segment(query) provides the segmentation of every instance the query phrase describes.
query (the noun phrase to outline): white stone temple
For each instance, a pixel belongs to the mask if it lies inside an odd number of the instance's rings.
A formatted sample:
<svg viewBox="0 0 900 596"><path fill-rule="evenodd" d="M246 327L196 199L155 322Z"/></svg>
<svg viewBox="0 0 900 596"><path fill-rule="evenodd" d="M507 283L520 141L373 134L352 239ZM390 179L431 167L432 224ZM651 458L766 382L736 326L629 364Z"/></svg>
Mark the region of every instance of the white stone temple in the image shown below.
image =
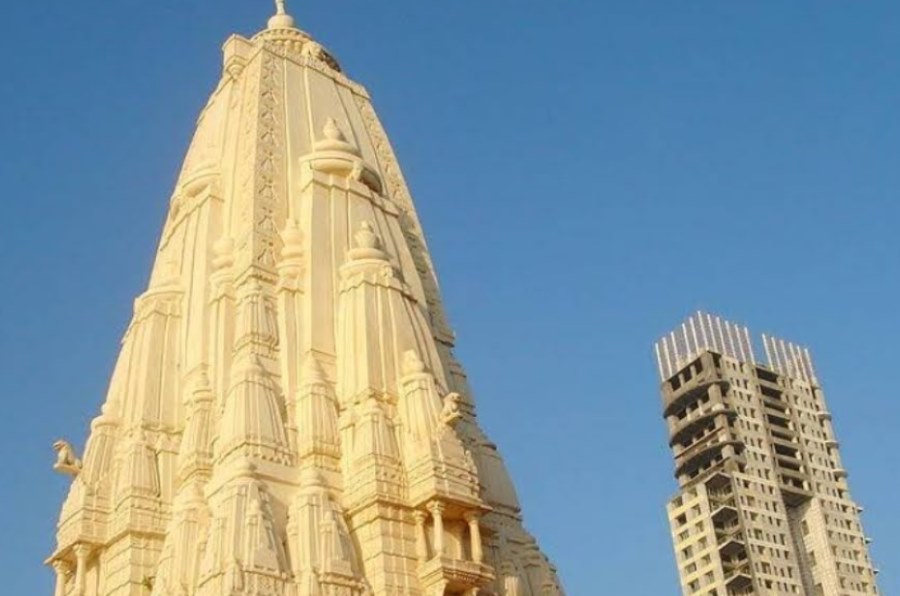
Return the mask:
<svg viewBox="0 0 900 596"><path fill-rule="evenodd" d="M234 35L225 43L223 76L202 112L171 201L147 291L137 298L101 414L93 421L83 458L65 441L57 442L57 470L74 477L59 519L56 549L47 561L57 573L56 596L555 596L563 594L554 569L523 525L519 502L498 450L480 429L465 374L453 354L454 337L444 317L434 270L411 198L395 156L364 88L348 78L332 55L301 30L280 3L267 28L250 39Z"/></svg>

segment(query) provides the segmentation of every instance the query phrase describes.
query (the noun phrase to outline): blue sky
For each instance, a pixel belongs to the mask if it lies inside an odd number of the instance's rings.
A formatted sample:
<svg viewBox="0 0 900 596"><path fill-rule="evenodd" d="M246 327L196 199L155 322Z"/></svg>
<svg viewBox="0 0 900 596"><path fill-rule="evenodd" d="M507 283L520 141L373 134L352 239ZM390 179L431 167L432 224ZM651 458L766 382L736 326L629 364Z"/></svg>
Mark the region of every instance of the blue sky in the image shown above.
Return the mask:
<svg viewBox="0 0 900 596"><path fill-rule="evenodd" d="M500 445L518 486L529 526L556 562L571 595L657 596L679 592L663 506L674 489L651 343L698 307L811 346L834 418L854 496L863 505L884 594L900 593L900 450L896 444L900 409L895 380L900 334L898 111L900 103L900 4L893 2L647 2L468 0L450 2L333 0L293 2L292 12L372 93L411 185L441 277L445 301L476 393L482 424ZM0 176L4 196L0 230L0 352L6 420L0 438L6 477L0 499L0 558L6 595L50 594L53 574L39 565L52 548L53 530L67 481L51 472L53 440L64 435L80 445L99 407L135 295L144 289L169 195L197 114L219 75L221 42L233 31L252 34L272 11L265 0L113 2L2 3L4 73L0 91Z"/></svg>

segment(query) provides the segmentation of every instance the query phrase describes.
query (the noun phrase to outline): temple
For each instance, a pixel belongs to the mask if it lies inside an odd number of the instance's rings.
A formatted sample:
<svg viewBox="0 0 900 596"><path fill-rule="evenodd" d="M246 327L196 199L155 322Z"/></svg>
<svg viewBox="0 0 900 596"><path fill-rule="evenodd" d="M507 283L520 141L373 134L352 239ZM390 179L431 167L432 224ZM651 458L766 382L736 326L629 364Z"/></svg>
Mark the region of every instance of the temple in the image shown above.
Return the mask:
<svg viewBox="0 0 900 596"><path fill-rule="evenodd" d="M465 373L453 355L454 337L444 316L434 270L410 195L393 151L364 88L346 77L334 56L296 26L281 0L266 29L249 39L234 35L225 43L222 78L203 110L170 203L147 291L137 298L101 414L93 420L83 458L65 441L58 442L55 469L74 478L59 519L56 548L47 562L56 572L56 596L562 596L558 575L524 526L515 490L495 445L480 430Z"/></svg>

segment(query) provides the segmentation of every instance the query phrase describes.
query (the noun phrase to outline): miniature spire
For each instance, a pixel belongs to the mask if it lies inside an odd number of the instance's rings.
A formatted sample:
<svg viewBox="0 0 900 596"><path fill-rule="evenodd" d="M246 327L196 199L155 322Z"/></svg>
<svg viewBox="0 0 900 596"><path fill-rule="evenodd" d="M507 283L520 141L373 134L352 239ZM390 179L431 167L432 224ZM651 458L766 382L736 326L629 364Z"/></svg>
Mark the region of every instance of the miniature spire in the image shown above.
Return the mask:
<svg viewBox="0 0 900 596"><path fill-rule="evenodd" d="M346 141L346 138L334 118L330 117L326 121L326 123L323 128L323 133L327 139L334 141Z"/></svg>
<svg viewBox="0 0 900 596"><path fill-rule="evenodd" d="M353 235L355 247L351 249L348 254L351 260L372 259L387 260L387 256L382 249L382 242L380 237L376 232L370 221L362 221L357 232Z"/></svg>
<svg viewBox="0 0 900 596"><path fill-rule="evenodd" d="M268 20L268 29L277 29L294 28L295 24L294 19L286 12L286 0L275 0L276 10L276 14Z"/></svg>

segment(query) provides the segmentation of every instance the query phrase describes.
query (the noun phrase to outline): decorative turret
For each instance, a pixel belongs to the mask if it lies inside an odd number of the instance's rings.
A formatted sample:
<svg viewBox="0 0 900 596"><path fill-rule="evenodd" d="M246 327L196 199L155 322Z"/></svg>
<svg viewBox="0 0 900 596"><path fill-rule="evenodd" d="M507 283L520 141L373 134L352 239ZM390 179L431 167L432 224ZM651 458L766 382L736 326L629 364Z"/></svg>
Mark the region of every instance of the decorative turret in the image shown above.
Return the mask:
<svg viewBox="0 0 900 596"><path fill-rule="evenodd" d="M370 222L362 220L353 236L354 245L347 253L347 261L340 269L341 284L338 305L338 392L342 405L373 392L397 395L399 378L402 374L402 355L409 349L417 350L421 359L430 370L442 369L438 352L430 333L420 305L384 250L381 237ZM384 310L379 312L368 307L373 304L384 304ZM341 354L346 354L346 366L342 366Z"/></svg>
<svg viewBox="0 0 900 596"><path fill-rule="evenodd" d="M185 484L176 497L173 508L173 519L166 536L160 557L158 574L152 578L152 596L166 596L187 595L189 587L196 584L199 567L202 541L204 537L204 530L208 521L208 512L206 499L200 482L192 481Z"/></svg>
<svg viewBox="0 0 900 596"><path fill-rule="evenodd" d="M396 438L394 424L390 421L383 405L373 395L355 407L356 415L353 443L348 455L352 477L348 479L348 505L352 509L372 504L381 500L391 502L402 503L404 494L399 449Z"/></svg>
<svg viewBox="0 0 900 596"><path fill-rule="evenodd" d="M336 401L330 386L319 363L313 354L309 354L304 361L301 373L301 384L297 392L294 406L297 431L296 449L300 464L305 470L309 468L337 472L340 466L341 449L338 428L338 414Z"/></svg>
<svg viewBox="0 0 900 596"><path fill-rule="evenodd" d="M178 476L182 484L188 483L194 475L207 478L212 468L212 420L214 401L209 379L204 370L198 374L189 402L186 426L182 439L178 461Z"/></svg>
<svg viewBox="0 0 900 596"><path fill-rule="evenodd" d="M349 142L334 118L328 117L322 130L322 138L314 143L312 152L301 159L301 163L309 167L312 171L316 171L342 178L346 182L357 182L361 183L376 193L380 193L382 189L381 180L375 169L363 160L360 149L356 146Z"/></svg>
<svg viewBox="0 0 900 596"><path fill-rule="evenodd" d="M257 477L256 467L245 459L235 465L233 475L219 495L217 504L214 509L199 578L198 596L218 596L222 594L243 594L257 596L282 591L289 570L279 530L274 520L270 495Z"/></svg>
<svg viewBox="0 0 900 596"><path fill-rule="evenodd" d="M145 431L139 427L135 427L123 444L122 462L116 483L115 496L117 507L128 499L137 498L150 501L154 501L158 499L161 493L158 464L155 452L147 440Z"/></svg>
<svg viewBox="0 0 900 596"><path fill-rule="evenodd" d="M429 501L436 499L459 504L462 510L480 511L484 508L479 495L480 490L477 472L472 455L464 447L454 428L459 418L458 394L447 394L443 401L438 396L438 391L433 377L415 351L406 351L404 359L404 375L400 380L400 410L403 428L404 450L411 502L415 506L423 506Z"/></svg>
<svg viewBox="0 0 900 596"><path fill-rule="evenodd" d="M322 476L312 468L303 472L300 482L301 486L290 508L287 530L291 555L291 568L298 581L301 595L337 593L358 596L365 593L366 585L362 575L361 562L340 508L334 501Z"/></svg>
<svg viewBox="0 0 900 596"><path fill-rule="evenodd" d="M280 404L272 381L258 356L252 355L239 366L235 366L232 388L225 401L216 448L216 459L220 461L227 459L233 453L287 465L292 462Z"/></svg>

